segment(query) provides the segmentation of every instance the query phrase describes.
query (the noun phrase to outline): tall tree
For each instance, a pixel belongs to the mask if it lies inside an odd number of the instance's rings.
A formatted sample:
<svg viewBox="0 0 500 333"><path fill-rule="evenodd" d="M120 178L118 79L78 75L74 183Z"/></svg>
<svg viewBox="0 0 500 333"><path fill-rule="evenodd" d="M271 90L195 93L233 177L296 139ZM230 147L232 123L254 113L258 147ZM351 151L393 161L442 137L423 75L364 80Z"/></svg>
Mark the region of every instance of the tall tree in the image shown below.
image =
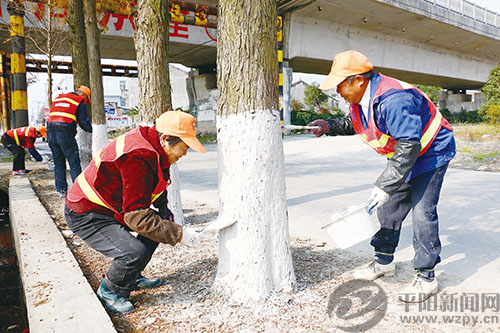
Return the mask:
<svg viewBox="0 0 500 333"><path fill-rule="evenodd" d="M81 85L90 86L89 71L86 35L83 6L83 0L67 0L68 10L68 17L69 35L71 47L73 76L75 89ZM83 170L89 163L92 157L92 134L79 129L77 138L79 145L79 150L82 167ZM87 105L87 112L90 118L91 116L91 109L90 105Z"/></svg>
<svg viewBox="0 0 500 333"><path fill-rule="evenodd" d="M37 51L45 56L47 61L47 105L50 109L52 102L52 69L54 56L63 54L67 47L67 42L66 23L64 19L54 14L57 7L61 5L61 0L47 0L46 4L40 3L27 3L27 11L33 12L34 16L25 16L36 29L29 30L26 36L30 40Z"/></svg>
<svg viewBox="0 0 500 333"><path fill-rule="evenodd" d="M147 123L151 123L163 112L172 109L171 96L171 88L170 84L167 51L168 47L169 29L168 2L163 0L138 0L137 13L135 20L136 29L134 33L134 41L137 61L139 85L139 118L141 122Z"/></svg>
<svg viewBox="0 0 500 333"><path fill-rule="evenodd" d="M86 40L87 44L90 82L90 87L92 94L91 102L92 104L92 125L93 129L92 138L92 152L94 154L107 144L107 133L106 118L104 104L104 100L102 76L100 48L100 31L97 25L96 0L86 0L84 5L85 19L85 28L87 32L87 36Z"/></svg>
<svg viewBox="0 0 500 333"><path fill-rule="evenodd" d="M135 43L139 85L139 116L141 123L152 124L161 113L172 109L171 94L171 88L169 76L168 50L169 30L168 1L160 0L138 0L137 13L135 20L134 45ZM168 190L168 204L175 217L175 222L182 225L184 221L181 201L177 163L170 167L171 184Z"/></svg>
<svg viewBox="0 0 500 333"><path fill-rule="evenodd" d="M219 263L214 288L232 298L239 300L259 300L278 292L289 292L294 289L295 277L292 264L286 206L283 143L281 137L280 118L278 108L278 86L277 31L276 24L277 20L276 1L272 0L240 1L220 0L218 19L217 77L219 95L217 117L219 166L220 218L235 223L219 232Z"/></svg>

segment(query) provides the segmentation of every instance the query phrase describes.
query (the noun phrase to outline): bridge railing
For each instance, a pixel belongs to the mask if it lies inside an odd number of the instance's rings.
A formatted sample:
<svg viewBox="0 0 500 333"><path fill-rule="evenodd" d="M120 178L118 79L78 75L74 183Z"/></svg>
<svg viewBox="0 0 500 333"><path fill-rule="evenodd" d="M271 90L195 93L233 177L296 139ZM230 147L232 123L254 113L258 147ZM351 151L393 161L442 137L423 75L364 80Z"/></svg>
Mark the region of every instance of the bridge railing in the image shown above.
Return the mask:
<svg viewBox="0 0 500 333"><path fill-rule="evenodd" d="M479 6L475 3L471 1L463 0L424 0L424 1L449 10L470 18L476 21L495 27L500 28L500 19L499 14L486 8Z"/></svg>

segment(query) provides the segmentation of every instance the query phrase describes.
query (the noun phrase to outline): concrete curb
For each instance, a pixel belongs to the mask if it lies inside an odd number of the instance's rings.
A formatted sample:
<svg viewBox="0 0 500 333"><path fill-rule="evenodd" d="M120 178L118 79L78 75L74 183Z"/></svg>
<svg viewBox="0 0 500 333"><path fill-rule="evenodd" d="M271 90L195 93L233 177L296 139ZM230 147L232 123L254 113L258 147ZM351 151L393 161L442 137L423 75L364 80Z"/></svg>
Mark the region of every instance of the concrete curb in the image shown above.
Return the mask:
<svg viewBox="0 0 500 333"><path fill-rule="evenodd" d="M9 200L11 225L25 294L30 332L116 332L112 322L84 276L77 262L55 224L44 208L35 194L27 177L11 177L9 187Z"/></svg>

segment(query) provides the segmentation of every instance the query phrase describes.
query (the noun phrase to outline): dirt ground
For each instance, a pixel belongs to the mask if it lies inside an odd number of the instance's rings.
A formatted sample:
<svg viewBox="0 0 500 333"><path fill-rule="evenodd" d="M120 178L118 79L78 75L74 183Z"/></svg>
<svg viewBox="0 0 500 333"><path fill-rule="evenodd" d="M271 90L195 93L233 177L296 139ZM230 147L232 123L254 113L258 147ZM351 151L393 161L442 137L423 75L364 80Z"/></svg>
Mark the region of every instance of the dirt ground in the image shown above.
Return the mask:
<svg viewBox="0 0 500 333"><path fill-rule="evenodd" d="M291 239L293 260L297 283L297 293L284 297L276 297L266 302L254 304L234 304L211 294L211 286L216 275L218 243L214 236L202 240L199 245L191 248L180 245L173 247L161 243L143 274L149 277L161 277L163 285L157 289L144 291L134 291L130 296L137 309L126 316L109 313L118 332L170 332L201 331L205 332L248 331L267 331L292 332L315 331L319 332L336 330L336 324L330 320L327 311L329 296L345 281L352 279L352 270L368 262L370 258L357 256L349 252L338 250L326 251L309 239ZM29 178L39 198L61 231L92 287L96 290L111 261L89 247L69 230L65 223L63 213L64 201L55 194L53 175L43 164L29 162L27 167L33 169ZM499 149L500 139L474 146L472 153L469 143L458 142L457 156L452 163L451 167L500 172L500 156L493 156L489 159L478 160L471 156L479 151L485 154ZM397 276L377 281L387 294L390 300L395 300L398 291L413 278L410 263L399 263ZM182 202L187 223L203 225L215 217L218 213L199 202ZM377 331L388 330L393 331L396 323L401 330L415 330L415 325L398 323L395 312L388 312L380 324L376 327ZM11 162L2 162L0 166L0 176L5 177L10 173ZM418 331L428 330L431 326L422 325ZM468 331L473 327L465 327Z"/></svg>

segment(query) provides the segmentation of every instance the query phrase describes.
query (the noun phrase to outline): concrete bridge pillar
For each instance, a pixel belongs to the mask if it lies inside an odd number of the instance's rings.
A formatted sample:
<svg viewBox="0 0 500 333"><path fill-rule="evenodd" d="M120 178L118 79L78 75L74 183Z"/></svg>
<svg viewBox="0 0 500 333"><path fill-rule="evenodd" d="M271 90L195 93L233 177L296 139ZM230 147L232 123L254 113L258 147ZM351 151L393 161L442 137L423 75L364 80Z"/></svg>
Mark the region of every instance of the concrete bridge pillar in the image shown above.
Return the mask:
<svg viewBox="0 0 500 333"><path fill-rule="evenodd" d="M451 113L457 113L463 111L472 111L479 110L485 102L484 97L480 91L471 91L456 89L452 90L448 90L444 91L440 97L439 102L439 107L444 109L448 109Z"/></svg>
<svg viewBox="0 0 500 333"><path fill-rule="evenodd" d="M200 74L198 70L192 70L189 74L187 81L187 90L189 101L190 112L197 118L197 128L200 133L216 133L217 96L217 79L216 74L210 73Z"/></svg>

